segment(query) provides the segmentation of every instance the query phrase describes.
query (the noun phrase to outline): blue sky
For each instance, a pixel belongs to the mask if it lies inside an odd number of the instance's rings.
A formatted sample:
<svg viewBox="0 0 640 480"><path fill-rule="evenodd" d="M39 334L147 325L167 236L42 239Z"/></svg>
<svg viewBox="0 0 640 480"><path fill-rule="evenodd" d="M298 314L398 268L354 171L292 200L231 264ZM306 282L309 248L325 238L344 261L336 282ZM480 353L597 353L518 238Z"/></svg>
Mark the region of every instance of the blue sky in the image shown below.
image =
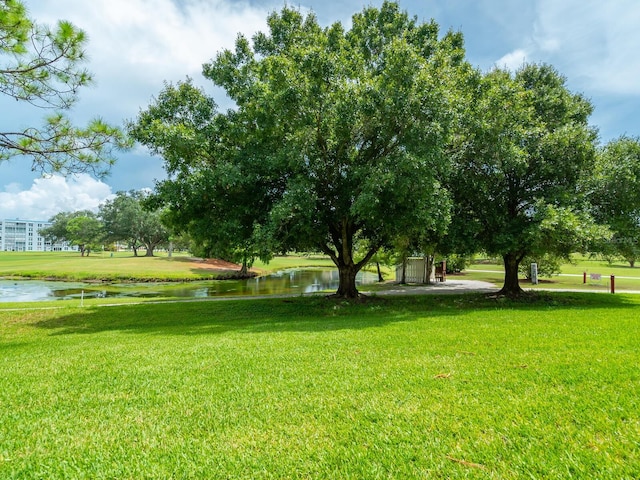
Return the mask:
<svg viewBox="0 0 640 480"><path fill-rule="evenodd" d="M496 65L516 68L524 62L551 63L566 77L569 88L591 99L596 109L590 121L600 130L600 142L605 143L623 134L640 136L640 28L640 2L633 0L597 1L589 0L400 0L401 8L423 20L435 19L443 32L451 28L464 33L468 61L485 72ZM231 48L238 32L249 35L264 28L267 14L282 7L285 2L268 0L26 0L30 15L39 22L52 24L59 19L69 20L88 33L89 70L94 74L95 85L82 91L79 102L71 114L78 124L97 116L118 125L136 116L161 89L164 81L174 82L190 76L224 105L224 99L200 74L201 66L223 48ZM0 218L45 219L62 210L93 209L116 191L154 187L154 180L164 178L161 159L152 157L141 147L121 155L110 176L100 181L87 176L42 178L31 170L30 159L18 158L0 164ZM296 0L287 3L304 11L313 11L324 26L339 20L348 27L352 15L367 5L380 5L383 0ZM0 131L40 124L43 111L0 98Z"/></svg>

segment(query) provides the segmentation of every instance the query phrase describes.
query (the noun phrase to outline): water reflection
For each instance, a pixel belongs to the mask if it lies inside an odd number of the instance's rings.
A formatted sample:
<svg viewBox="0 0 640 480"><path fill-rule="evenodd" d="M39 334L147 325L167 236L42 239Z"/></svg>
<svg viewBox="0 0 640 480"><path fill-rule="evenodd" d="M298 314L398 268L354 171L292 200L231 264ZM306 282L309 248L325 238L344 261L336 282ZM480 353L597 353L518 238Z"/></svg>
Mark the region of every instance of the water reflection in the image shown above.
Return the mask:
<svg viewBox="0 0 640 480"><path fill-rule="evenodd" d="M0 280L0 302L24 302L50 299L51 293L51 288L43 284L43 282L25 281L4 281Z"/></svg>
<svg viewBox="0 0 640 480"><path fill-rule="evenodd" d="M98 285L83 283L30 280L26 281L0 280L0 302L20 302L86 298L123 297L153 298L160 297L197 298L227 296L298 294L337 290L339 282L338 270L310 269L288 269L266 276L243 280L230 280L184 283L102 284ZM377 280L377 275L367 272L359 272L357 279L357 285L373 283Z"/></svg>

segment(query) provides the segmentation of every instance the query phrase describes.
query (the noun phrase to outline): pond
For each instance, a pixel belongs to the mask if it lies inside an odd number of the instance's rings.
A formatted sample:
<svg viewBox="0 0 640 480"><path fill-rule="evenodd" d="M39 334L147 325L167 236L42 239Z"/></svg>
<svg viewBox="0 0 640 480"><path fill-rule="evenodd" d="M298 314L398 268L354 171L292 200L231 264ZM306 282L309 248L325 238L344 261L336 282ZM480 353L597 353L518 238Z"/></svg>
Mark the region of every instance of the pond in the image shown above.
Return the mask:
<svg viewBox="0 0 640 480"><path fill-rule="evenodd" d="M114 283L104 284L31 280L0 280L0 302L22 302L62 300L88 298L128 297L149 298L169 297L184 298L200 298L222 296L240 296L294 294L335 291L339 283L338 271L323 269L288 269L265 276L242 280L225 280L179 283L174 282L158 283ZM357 279L357 285L376 283L378 275L368 272L359 272Z"/></svg>

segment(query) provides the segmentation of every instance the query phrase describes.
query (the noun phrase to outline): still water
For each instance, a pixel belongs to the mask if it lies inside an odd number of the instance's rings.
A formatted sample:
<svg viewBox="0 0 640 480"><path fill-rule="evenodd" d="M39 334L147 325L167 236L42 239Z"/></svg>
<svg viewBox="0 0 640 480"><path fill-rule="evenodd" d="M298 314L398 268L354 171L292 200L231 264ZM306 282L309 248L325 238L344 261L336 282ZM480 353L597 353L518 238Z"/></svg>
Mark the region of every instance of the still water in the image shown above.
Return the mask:
<svg viewBox="0 0 640 480"><path fill-rule="evenodd" d="M150 298L161 297L194 298L200 297L290 294L299 294L326 291L330 292L337 289L339 282L337 270L311 269L291 269L281 271L270 275L243 280L229 280L182 283L92 284L88 283L29 280L0 280L0 302L23 302L86 298L129 297ZM359 272L357 279L358 286L377 282L377 275L367 272Z"/></svg>

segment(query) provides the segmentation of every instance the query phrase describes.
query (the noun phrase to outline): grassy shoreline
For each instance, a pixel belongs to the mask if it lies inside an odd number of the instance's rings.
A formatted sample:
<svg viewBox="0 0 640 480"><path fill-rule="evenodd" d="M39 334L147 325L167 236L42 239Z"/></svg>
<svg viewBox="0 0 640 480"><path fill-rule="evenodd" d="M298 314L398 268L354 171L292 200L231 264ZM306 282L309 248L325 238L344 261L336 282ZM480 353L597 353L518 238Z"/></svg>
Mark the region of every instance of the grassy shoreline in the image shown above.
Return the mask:
<svg viewBox="0 0 640 480"><path fill-rule="evenodd" d="M206 263L198 264L198 260L186 254L174 254L170 257L163 251L152 257L134 256L129 252L96 252L87 257L81 257L77 252L0 252L0 278L15 279L33 279L96 282L182 282L241 278L236 270L215 270L207 267ZM320 256L291 256L289 257L277 257L267 264L257 261L252 271L257 275L286 268L301 267L324 267L333 265L328 258Z"/></svg>

